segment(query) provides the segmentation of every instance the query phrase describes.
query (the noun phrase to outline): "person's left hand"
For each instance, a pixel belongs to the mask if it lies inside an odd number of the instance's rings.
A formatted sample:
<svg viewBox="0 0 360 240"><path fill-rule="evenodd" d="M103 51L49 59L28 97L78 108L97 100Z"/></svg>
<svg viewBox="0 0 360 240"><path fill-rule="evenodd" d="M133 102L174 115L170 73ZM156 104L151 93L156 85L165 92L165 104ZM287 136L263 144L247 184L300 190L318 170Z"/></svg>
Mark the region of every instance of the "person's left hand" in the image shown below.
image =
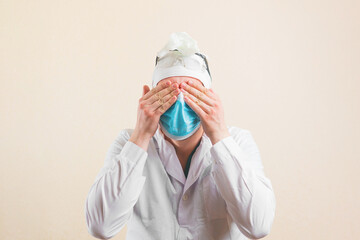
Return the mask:
<svg viewBox="0 0 360 240"><path fill-rule="evenodd" d="M181 83L180 88L184 95L184 99L187 104L195 111L200 118L203 127L206 134L210 139L213 145L224 138L230 136L230 134L225 123L224 117L224 113L222 105L219 97L212 89L208 89L204 87L200 82L189 80Z"/></svg>

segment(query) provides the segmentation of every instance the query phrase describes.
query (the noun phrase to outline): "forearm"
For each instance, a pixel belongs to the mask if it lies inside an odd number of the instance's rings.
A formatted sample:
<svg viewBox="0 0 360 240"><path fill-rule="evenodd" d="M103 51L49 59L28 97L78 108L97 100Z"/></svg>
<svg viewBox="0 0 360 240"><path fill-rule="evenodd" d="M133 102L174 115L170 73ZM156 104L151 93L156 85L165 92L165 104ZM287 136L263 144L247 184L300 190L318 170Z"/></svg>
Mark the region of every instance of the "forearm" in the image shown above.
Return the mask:
<svg viewBox="0 0 360 240"><path fill-rule="evenodd" d="M120 154L116 155L112 166L109 167L106 171L92 186L87 197L85 210L86 212L86 219L89 232L95 237L102 238L106 238L114 236L126 223L130 217L134 206L140 194L146 179L142 174L147 155L148 154L131 142L127 142L122 150Z"/></svg>
<svg viewBox="0 0 360 240"><path fill-rule="evenodd" d="M259 238L263 237L269 233L274 217L276 204L274 194L270 180L265 176L260 163L259 155L243 151L233 140L231 136L215 145L211 151L215 159L215 163L212 174L215 182L222 196L227 204L227 208L230 215L241 231L249 238Z"/></svg>

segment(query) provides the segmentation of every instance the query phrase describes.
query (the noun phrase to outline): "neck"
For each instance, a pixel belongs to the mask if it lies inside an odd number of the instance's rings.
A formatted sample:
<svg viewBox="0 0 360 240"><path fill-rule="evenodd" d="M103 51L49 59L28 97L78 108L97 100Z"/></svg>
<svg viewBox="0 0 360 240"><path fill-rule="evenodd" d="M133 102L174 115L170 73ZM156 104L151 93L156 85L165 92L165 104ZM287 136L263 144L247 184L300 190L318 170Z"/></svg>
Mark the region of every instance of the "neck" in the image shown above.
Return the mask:
<svg viewBox="0 0 360 240"><path fill-rule="evenodd" d="M192 135L186 139L182 140L175 140L168 137L164 134L164 138L173 145L175 149L177 154L183 156L189 156L191 153L201 140L204 131L201 125L200 128Z"/></svg>

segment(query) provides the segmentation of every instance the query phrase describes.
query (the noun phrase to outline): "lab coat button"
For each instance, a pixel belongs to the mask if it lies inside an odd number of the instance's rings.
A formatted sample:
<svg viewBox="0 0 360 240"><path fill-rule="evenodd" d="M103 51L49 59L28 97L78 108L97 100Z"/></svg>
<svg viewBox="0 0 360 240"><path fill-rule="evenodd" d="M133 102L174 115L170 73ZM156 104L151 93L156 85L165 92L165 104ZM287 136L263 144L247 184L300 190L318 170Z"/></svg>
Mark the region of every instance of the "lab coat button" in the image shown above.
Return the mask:
<svg viewBox="0 0 360 240"><path fill-rule="evenodd" d="M186 194L183 196L183 200L186 201L188 199L188 195Z"/></svg>

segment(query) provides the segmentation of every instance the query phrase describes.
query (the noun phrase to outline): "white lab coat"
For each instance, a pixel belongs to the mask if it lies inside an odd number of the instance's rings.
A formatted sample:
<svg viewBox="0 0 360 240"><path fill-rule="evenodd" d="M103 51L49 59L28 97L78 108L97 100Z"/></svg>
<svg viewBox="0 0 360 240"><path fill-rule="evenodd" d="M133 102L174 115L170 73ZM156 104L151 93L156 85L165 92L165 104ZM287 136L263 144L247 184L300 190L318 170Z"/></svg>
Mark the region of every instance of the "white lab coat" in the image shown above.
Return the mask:
<svg viewBox="0 0 360 240"><path fill-rule="evenodd" d="M228 127L231 136L225 138L213 145L208 137L204 133L200 144L193 156L190 167L188 177L186 178L173 146L165 139L159 128L151 140L147 152L129 140L132 130L122 130L108 150L104 165L98 174L88 194L85 205L85 213L88 230L92 236L103 239L108 239L114 236L127 224L127 240L184 240L188 239L201 240L231 240L256 239L261 238L269 234L274 218L276 203L271 181L265 176L258 148L249 130L233 127Z"/></svg>

